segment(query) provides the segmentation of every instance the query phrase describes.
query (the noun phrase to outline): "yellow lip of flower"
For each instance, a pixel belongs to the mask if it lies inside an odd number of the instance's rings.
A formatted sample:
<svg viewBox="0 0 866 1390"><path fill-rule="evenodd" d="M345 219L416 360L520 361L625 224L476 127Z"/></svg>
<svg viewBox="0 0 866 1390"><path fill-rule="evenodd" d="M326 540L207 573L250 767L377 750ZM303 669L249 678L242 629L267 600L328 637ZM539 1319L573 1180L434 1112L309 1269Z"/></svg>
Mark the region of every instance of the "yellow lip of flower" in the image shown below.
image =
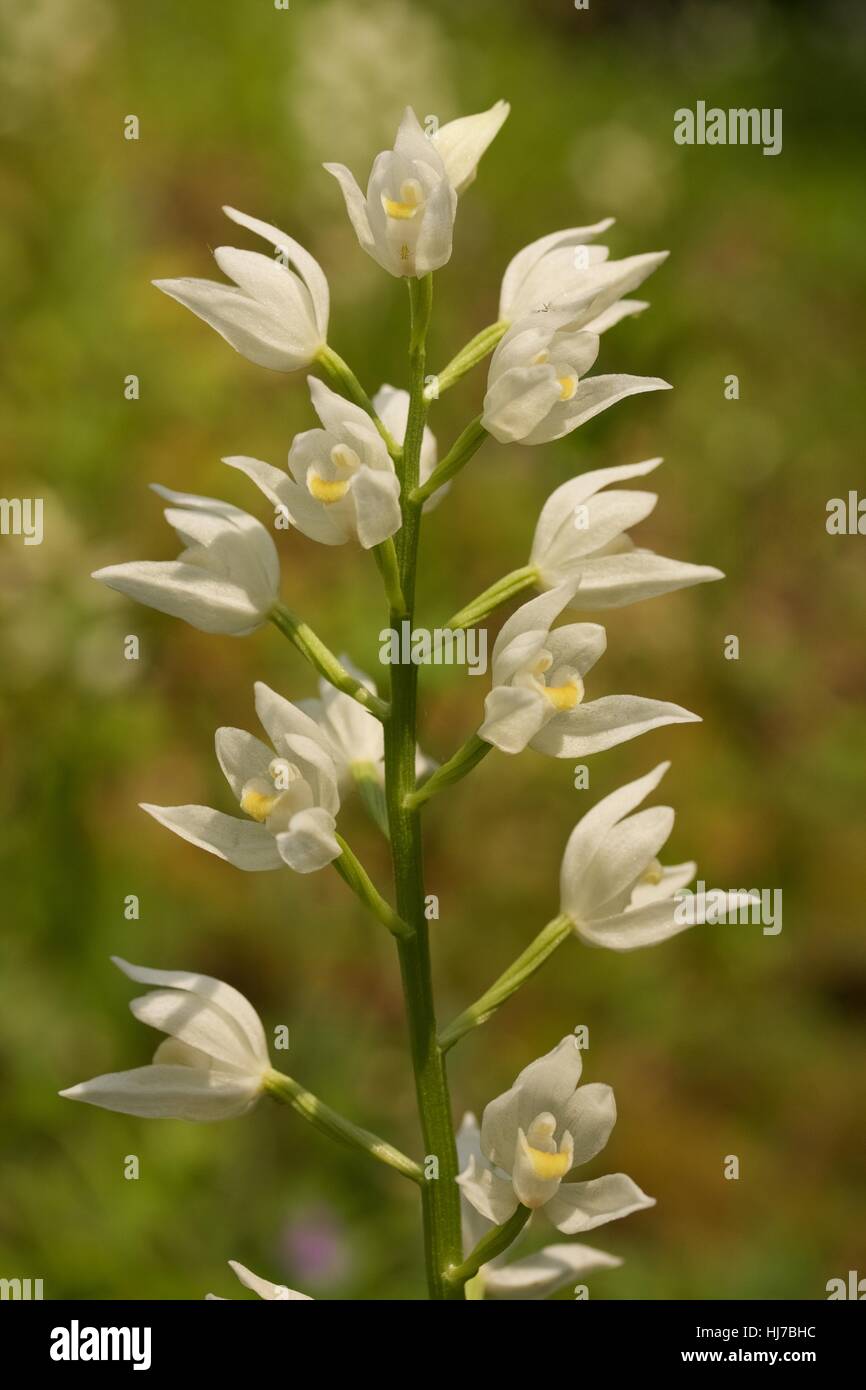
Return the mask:
<svg viewBox="0 0 866 1390"><path fill-rule="evenodd" d="M573 375L566 375L556 378L560 388L560 400L567 401L572 399L577 389L577 378Z"/></svg>
<svg viewBox="0 0 866 1390"><path fill-rule="evenodd" d="M581 681L570 681L558 686L544 686L544 695L557 711L567 711L576 707L581 701L583 697L583 686Z"/></svg>
<svg viewBox="0 0 866 1390"><path fill-rule="evenodd" d="M349 490L350 480L327 480L311 468L306 477L307 488L312 497L325 504L332 504L342 499Z"/></svg>
<svg viewBox="0 0 866 1390"><path fill-rule="evenodd" d="M653 859L644 871L639 880L640 883L655 886L662 882L664 875L663 867L657 859Z"/></svg>
<svg viewBox="0 0 866 1390"><path fill-rule="evenodd" d="M243 792L240 803L241 809L253 819L260 823L264 823L279 799L279 793L269 794L251 788Z"/></svg>
<svg viewBox="0 0 866 1390"><path fill-rule="evenodd" d="M420 184L415 180L405 180L401 187L399 199L391 199L382 193L381 199L383 208L387 216L396 220L410 220L416 216L423 204L423 193Z"/></svg>
<svg viewBox="0 0 866 1390"><path fill-rule="evenodd" d="M566 1151L550 1153L537 1149L527 1143L525 1151L530 1161L535 1176L543 1181L565 1177L572 1164L572 1155Z"/></svg>

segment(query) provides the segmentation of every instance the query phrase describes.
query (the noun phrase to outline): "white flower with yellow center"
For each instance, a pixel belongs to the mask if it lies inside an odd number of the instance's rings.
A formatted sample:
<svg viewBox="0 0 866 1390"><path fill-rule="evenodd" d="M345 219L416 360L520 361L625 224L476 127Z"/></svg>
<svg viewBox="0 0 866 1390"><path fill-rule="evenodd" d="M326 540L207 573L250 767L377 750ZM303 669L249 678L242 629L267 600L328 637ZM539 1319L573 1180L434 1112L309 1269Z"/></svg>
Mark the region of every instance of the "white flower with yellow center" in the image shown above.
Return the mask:
<svg viewBox="0 0 866 1390"><path fill-rule="evenodd" d="M134 982L155 987L151 992L132 1001L129 1008L137 1020L169 1035L157 1048L152 1064L122 1072L103 1075L60 1092L61 1096L110 1110L142 1117L183 1119L204 1122L240 1116L253 1106L263 1091L264 1081L271 1068L264 1031L257 1012L242 994L222 981L195 973L139 967L113 956L113 963Z"/></svg>
<svg viewBox="0 0 866 1390"><path fill-rule="evenodd" d="M611 374L581 379L595 361L600 347L598 334L558 327L555 313L534 315L515 324L499 342L491 361L480 424L501 443L520 442L531 446L563 437L608 407L633 394L670 388L661 378Z"/></svg>
<svg viewBox="0 0 866 1390"><path fill-rule="evenodd" d="M545 502L536 527L529 563L536 570L539 586L548 589L568 581L580 583L578 606L586 611L614 608L699 583L722 579L724 574L716 568L680 562L634 546L626 531L649 515L658 501L656 493L627 490L604 492L610 484L646 475L662 463L660 458L639 463L586 472L558 487Z"/></svg>
<svg viewBox="0 0 866 1390"><path fill-rule="evenodd" d="M470 1299L513 1300L538 1301L598 1270L619 1267L624 1262L619 1258L585 1245L571 1242L547 1245L534 1253L515 1259L511 1258L513 1246L505 1253L484 1264L466 1287L466 1297ZM479 1128L474 1115L466 1113L456 1137L459 1167L463 1173L472 1162L476 1172L484 1170ZM492 1228L493 1223L476 1209L464 1194L461 1201L464 1256L468 1256L478 1243Z"/></svg>
<svg viewBox="0 0 866 1390"><path fill-rule="evenodd" d="M401 527L400 484L385 443L367 413L335 392L315 377L307 378L314 407L323 427L297 434L290 448L287 473L267 463L248 457L229 457L223 461L246 474L295 527L315 541L335 546L356 538L367 550L394 534Z"/></svg>
<svg viewBox="0 0 866 1390"><path fill-rule="evenodd" d="M228 1264L242 1285L250 1290L266 1301L313 1301L311 1297L290 1289L283 1285L278 1285L258 1276L237 1261L229 1260ZM229 1301L209 1292L205 1297L205 1301Z"/></svg>
<svg viewBox="0 0 866 1390"><path fill-rule="evenodd" d="M677 895L692 881L698 868L693 861L662 867L658 857L672 830L676 816L671 807L659 806L636 811L636 807L656 788L671 764L663 761L650 773L603 798L578 822L567 843L561 866L561 912L573 920L576 934L589 945L624 951L660 943L704 918L706 894L694 895L694 910L685 922L677 911ZM726 911L732 915L753 899L749 893L733 892L725 895Z"/></svg>
<svg viewBox="0 0 866 1390"><path fill-rule="evenodd" d="M214 328L236 351L254 363L278 371L289 372L309 365L326 343L329 313L329 292L327 280L319 264L299 243L272 225L225 206L224 212L235 222L270 242L282 257L281 261L257 252L227 247L219 247L213 254L219 268L235 283L231 285L189 277L153 281L154 285Z"/></svg>
<svg viewBox="0 0 866 1390"><path fill-rule="evenodd" d="M204 632L245 636L264 623L278 598L280 576L279 561L273 538L261 523L237 507L212 498L177 492L153 484L153 490L172 504L163 513L186 547L176 561L134 562L97 569L92 577L141 603L180 618Z"/></svg>
<svg viewBox="0 0 866 1390"><path fill-rule="evenodd" d="M450 259L457 193L436 143L424 133L412 108L405 109L393 150L380 153L373 163L365 197L351 172L343 164L327 163L323 167L339 181L347 210L361 247L391 275L420 277L444 265Z"/></svg>
<svg viewBox="0 0 866 1390"><path fill-rule="evenodd" d="M616 1120L616 1107L611 1087L599 1083L578 1086L582 1068L581 1053L575 1037L569 1034L550 1052L521 1071L511 1089L488 1104L482 1118L479 1153L473 1154L458 1179L463 1195L482 1216L498 1225L509 1219L520 1204L534 1211L543 1208L546 1216L564 1234L577 1234L655 1204L629 1177L621 1173L581 1182L565 1182L568 1173L590 1161L605 1147Z"/></svg>
<svg viewBox="0 0 866 1390"><path fill-rule="evenodd" d="M221 768L245 816L244 820L198 804L170 807L142 803L141 808L180 837L242 869L255 872L288 866L301 874L319 870L339 856L342 850L335 836L335 819L339 806L336 767L321 741L280 727L276 719L269 721L274 750L246 731L220 727L215 736L216 753ZM279 697L265 687L266 697L257 693L257 710L272 712Z"/></svg>
<svg viewBox="0 0 866 1390"><path fill-rule="evenodd" d="M609 228L614 219L606 219L594 225L568 229L541 237L518 252L507 267L501 286L498 320L514 325L529 315L551 312L557 316L559 326L575 331L581 328L600 334L626 317L640 312L648 306L643 302L622 298L642 283L667 258L668 252L649 253L610 262L608 248L593 243L595 237Z"/></svg>
<svg viewBox="0 0 866 1390"><path fill-rule="evenodd" d="M485 702L485 718L478 731L480 738L507 753L518 753L528 746L555 757L585 756L616 745L662 725L698 721L699 717L677 705L630 695L611 695L584 704L584 678L606 649L606 630L598 624L570 624L551 631L551 624L574 599L577 587L574 582L563 584L521 606L503 626L494 645L492 657L492 686Z"/></svg>

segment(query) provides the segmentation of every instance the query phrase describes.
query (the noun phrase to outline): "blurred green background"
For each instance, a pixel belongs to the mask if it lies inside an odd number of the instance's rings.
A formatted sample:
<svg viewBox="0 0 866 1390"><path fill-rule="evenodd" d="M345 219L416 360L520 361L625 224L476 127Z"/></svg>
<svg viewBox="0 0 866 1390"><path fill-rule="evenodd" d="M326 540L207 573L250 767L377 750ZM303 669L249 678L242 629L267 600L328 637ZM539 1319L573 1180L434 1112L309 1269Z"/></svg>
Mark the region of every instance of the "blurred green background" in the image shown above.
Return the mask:
<svg viewBox="0 0 866 1390"><path fill-rule="evenodd" d="M645 287L653 308L604 338L599 370L665 375L675 391L627 401L562 442L532 451L488 445L425 526L420 620L434 625L526 556L537 509L556 485L580 470L662 454L659 507L636 538L663 553L724 568L728 581L614 612L592 694L628 691L680 702L702 714L703 725L662 730L590 761L591 791L574 791L570 764L495 755L426 813L429 890L440 895L434 962L443 1021L476 997L556 910L558 863L571 825L600 796L671 756L664 795L679 811L666 859L694 857L711 885L784 889L784 931L771 938L755 927L699 928L660 948L622 957L570 945L500 1015L451 1054L454 1110L481 1109L524 1065L581 1022L591 1030L584 1078L613 1084L621 1116L610 1146L588 1175L624 1169L659 1200L654 1210L592 1234L627 1263L590 1281L593 1298L823 1298L827 1279L866 1268L863 867L863 538L826 534L825 503L863 484L862 442L853 427L862 394L866 197L860 164L866 26L857 4L597 4L579 14L567 0L394 0L270 3L0 0L0 18L4 495L46 498L45 543L0 539L3 684L0 1276L44 1278L46 1298L242 1297L225 1263L230 1256L318 1297L424 1297L415 1192L272 1106L215 1127L141 1122L58 1100L60 1086L149 1060L156 1039L127 1013L131 990L107 956L216 974L245 990L269 1027L290 1025L292 1072L331 1103L416 1154L418 1145L394 951L335 875L242 874L169 835L137 810L139 800L232 805L211 751L217 725L253 727L252 681L262 677L292 699L314 692L312 675L273 629L244 640L208 637L102 590L87 577L98 564L177 553L148 481L227 498L266 518L264 499L219 457L240 452L283 463L292 433L313 423L303 380L259 370L148 284L153 276L215 275L208 246L251 243L221 216L223 202L284 226L319 258L332 284L332 341L369 387L404 381L405 290L360 252L323 159L346 161L362 180L408 102L443 121L509 97L513 113L459 209L453 260L437 278L433 368L494 316L501 270L518 247L549 230L614 214L613 255L671 247L671 260ZM373 562L355 548L324 549L296 535L281 538L284 596L335 647L373 671L383 607ZM696 103L784 108L784 152L674 145L672 112ZM422 744L442 759L476 726L487 682L437 667L423 673ZM479 371L438 404L430 422L446 448L481 401ZM383 843L352 799L340 826L381 883L388 873ZM142 661L123 661L122 637L140 634ZM140 375L141 400L124 400L126 374ZM140 141L123 140L125 115L140 117ZM727 1154L740 1156L740 1181L722 1179ZM726 634L740 637L740 661L722 658ZM123 919L128 893L140 895L141 920ZM726 374L740 376L740 400L723 398ZM122 1176L128 1154L140 1156L140 1180Z"/></svg>

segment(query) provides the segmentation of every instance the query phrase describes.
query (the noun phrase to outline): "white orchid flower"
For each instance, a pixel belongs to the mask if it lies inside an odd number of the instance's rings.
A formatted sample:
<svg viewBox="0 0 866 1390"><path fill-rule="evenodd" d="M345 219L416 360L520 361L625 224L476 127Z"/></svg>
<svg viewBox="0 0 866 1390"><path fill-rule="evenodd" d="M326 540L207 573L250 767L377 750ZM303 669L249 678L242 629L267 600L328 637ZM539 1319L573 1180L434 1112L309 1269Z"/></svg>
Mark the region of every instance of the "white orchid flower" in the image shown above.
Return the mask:
<svg viewBox="0 0 866 1390"><path fill-rule="evenodd" d="M258 1276L237 1261L229 1260L228 1264L235 1274L240 1283L266 1301L313 1301L310 1296L271 1282ZM209 1292L205 1297L205 1301L229 1301Z"/></svg>
<svg viewBox="0 0 866 1390"><path fill-rule="evenodd" d="M204 632L245 636L264 623L278 598L280 575L278 554L271 535L262 524L241 509L213 498L177 492L152 484L155 491L172 504L163 513L186 547L176 561L134 562L105 567L94 572L92 577L141 603L184 620Z"/></svg>
<svg viewBox="0 0 866 1390"><path fill-rule="evenodd" d="M494 644L492 656L492 688L485 701L485 719L478 731L480 738L507 753L518 753L528 746L555 757L579 757L601 751L663 725L699 721L699 717L674 704L630 695L612 695L584 704L584 677L606 649L606 630L598 624L571 624L551 631L551 624L573 600L578 586L574 582L562 584L522 605L504 624Z"/></svg>
<svg viewBox="0 0 866 1390"><path fill-rule="evenodd" d="M714 567L683 563L635 546L625 532L645 518L655 508L657 494L640 491L603 492L610 484L646 475L663 461L658 458L639 463L587 472L559 486L544 503L536 528L529 563L537 572L539 586L548 589L569 581L580 583L579 606L587 611L614 608L696 584L721 579L725 575Z"/></svg>
<svg viewBox="0 0 866 1390"><path fill-rule="evenodd" d="M624 951L660 943L704 918L706 894L695 895L693 915L685 922L678 919L676 897L693 879L698 868L693 861L663 867L657 857L672 831L676 813L668 806L651 807L638 812L634 810L656 788L671 764L663 761L650 773L605 797L581 818L568 840L561 866L561 912L573 920L576 934L589 945ZM732 892L724 897L729 914L754 901L750 893Z"/></svg>
<svg viewBox="0 0 866 1390"><path fill-rule="evenodd" d="M327 280L317 261L295 240L268 223L225 206L224 213L235 222L272 243L288 265L262 253L222 246L213 253L218 266L235 284L231 285L189 277L153 281L154 285L214 328L238 352L253 363L282 372L289 372L309 365L326 343L329 313L329 292Z"/></svg>
<svg viewBox="0 0 866 1390"><path fill-rule="evenodd" d="M474 1155L457 1180L465 1197L484 1218L500 1226L522 1205L533 1211L542 1209L555 1227L565 1234L578 1234L655 1204L629 1177L621 1173L581 1182L564 1182L571 1170L592 1160L605 1146L616 1121L616 1107L611 1087L595 1083L578 1087L583 1062L576 1037L568 1035L550 1052L521 1071L512 1087L485 1107L481 1124L480 1157Z"/></svg>
<svg viewBox="0 0 866 1390"><path fill-rule="evenodd" d="M585 1245L572 1242L548 1245L535 1253L516 1259L508 1259L511 1250L482 1266L467 1287L467 1296L476 1299L537 1301L545 1298L597 1270L622 1266L623 1261L619 1258ZM476 1171L483 1170L484 1164L478 1124L474 1115L466 1112L456 1138L461 1173L472 1163ZM463 1195L461 1203L464 1255L468 1255L493 1226Z"/></svg>
<svg viewBox="0 0 866 1390"><path fill-rule="evenodd" d="M260 683L256 689L256 709L273 743L273 749L245 730L220 727L215 736L216 756L246 820L201 805L165 807L142 803L140 808L180 837L241 869L249 871L264 871L288 866L300 873L317 872L343 852L335 836L335 817L339 807L336 770L320 736L312 737L296 732L284 711L294 708Z"/></svg>
<svg viewBox="0 0 866 1390"><path fill-rule="evenodd" d="M407 391L383 384L373 398L373 405L382 422L397 443L403 446L408 421L409 395ZM438 462L438 447L436 439L429 427L425 423L419 460L419 483L424 484L433 472ZM451 488L450 482L446 482L425 501L422 509L425 514L433 510Z"/></svg>
<svg viewBox="0 0 866 1390"><path fill-rule="evenodd" d="M373 163L365 197L351 172L343 164L327 163L323 167L339 181L350 219L361 246L377 263L394 276L421 277L445 264L451 257L453 227L458 195L451 182L443 156L422 129L412 108L407 107L399 127L393 150L380 153Z"/></svg>
<svg viewBox="0 0 866 1390"><path fill-rule="evenodd" d="M480 424L502 444L517 441L531 446L561 438L612 405L635 393L670 389L669 384L660 378L613 374L583 378L597 358L600 340L596 333L559 327L555 313L530 316L513 325L499 342L492 357Z"/></svg>
<svg viewBox="0 0 866 1390"><path fill-rule="evenodd" d="M355 538L367 550L394 534L401 527L400 486L389 451L368 414L314 377L307 378L312 401L323 427L295 435L288 457L288 473L258 459L231 456L223 461L248 475L276 507L281 508L291 523L312 539L327 545L339 545Z"/></svg>
<svg viewBox="0 0 866 1390"><path fill-rule="evenodd" d="M476 178L477 166L482 156L500 130L510 111L510 106L505 100L499 100L486 111L469 116L455 119L438 128L429 138L442 160L449 180L458 195L462 194Z"/></svg>
<svg viewBox="0 0 866 1390"><path fill-rule="evenodd" d="M575 331L581 328L600 334L627 316L641 312L647 304L623 298L639 286L667 257L667 252L649 253L609 262L607 247L590 243L613 224L613 219L605 219L594 225L568 229L541 237L518 252L506 269L500 291L499 320L513 325L531 314L551 312L561 320L557 326Z"/></svg>
<svg viewBox="0 0 866 1390"><path fill-rule="evenodd" d="M169 1035L156 1050L152 1064L127 1071L103 1075L60 1092L63 1097L131 1115L207 1122L242 1115L254 1105L263 1090L264 1080L271 1069L265 1035L259 1016L247 999L234 988L212 977L183 971L147 969L112 956L113 963L132 980L155 988L129 1005L136 1019Z"/></svg>

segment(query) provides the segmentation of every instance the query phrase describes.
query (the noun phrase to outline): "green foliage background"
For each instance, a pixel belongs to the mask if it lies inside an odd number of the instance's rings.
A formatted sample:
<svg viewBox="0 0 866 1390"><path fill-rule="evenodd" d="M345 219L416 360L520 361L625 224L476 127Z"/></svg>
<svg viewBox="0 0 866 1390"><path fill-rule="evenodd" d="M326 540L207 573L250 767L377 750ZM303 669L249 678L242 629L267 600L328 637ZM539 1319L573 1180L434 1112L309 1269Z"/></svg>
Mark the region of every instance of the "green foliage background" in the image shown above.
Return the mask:
<svg viewBox="0 0 866 1390"><path fill-rule="evenodd" d="M304 381L258 370L148 285L151 277L212 273L207 246L243 241L219 211L226 202L282 225L320 258L333 287L332 340L370 388L404 379L405 291L359 251L322 159L346 160L362 178L407 104L445 120L508 96L513 114L460 206L453 261L437 276L433 366L494 317L500 274L516 248L546 231L615 214L614 255L671 247L671 261L647 285L652 310L605 337L599 369L666 375L675 391L628 401L558 444L533 450L487 446L425 526L421 618L432 626L526 556L535 515L548 492L578 470L664 454L659 506L638 537L658 551L724 568L728 581L615 612L591 694L631 691L677 701L703 714L703 725L662 730L591 761L591 791L574 791L570 765L497 755L427 811L428 884L442 904L433 947L443 1021L472 1000L556 910L558 861L572 823L600 796L671 756L664 796L679 812L667 858L696 857L709 884L784 889L784 931L772 938L751 927L699 928L658 949L620 957L570 944L518 998L451 1055L455 1110L481 1109L527 1062L581 1022L591 1030L585 1077L614 1085L621 1119L596 1172L626 1170L659 1200L654 1210L596 1233L626 1264L591 1281L593 1298L814 1298L849 1267L865 1272L862 862L864 539L826 535L825 503L863 484L862 442L852 427L862 401L865 193L858 165L866 28L857 5L601 4L579 14L568 1L314 0L124 4L106 0L2 1L0 294L4 302L3 495L46 497L45 544L0 539L3 686L0 1276L43 1277L48 1298L241 1296L224 1262L230 1256L320 1297L423 1297L415 1192L272 1107L214 1128L143 1122L59 1101L60 1086L149 1059L155 1040L127 1014L130 990L107 956L214 973L246 991L270 1026L290 1025L292 1072L339 1109L418 1152L397 974L391 943L335 876L243 875L167 834L137 810L137 801L230 803L211 751L217 725L253 726L252 681L261 677L292 698L313 693L311 674L273 630L243 641L208 637L101 591L87 576L98 564L176 553L148 481L225 497L265 517L262 497L219 457L242 452L282 463L292 433L312 424ZM374 670L383 610L374 565L355 548L323 549L296 535L281 540L285 594L334 647ZM784 108L784 152L675 146L672 112L696 102ZM475 727L487 683L438 667L423 673L423 747L441 759ZM445 446L479 407L483 372L442 400L430 422ZM381 882L387 869L382 842L352 801L340 826ZM141 635L141 663L122 660L125 633ZM138 373L142 399L124 400L123 378ZM740 661L722 659L725 635L739 635ZM740 1156L740 1181L722 1180L727 1154ZM739 374L740 400L723 399L725 374ZM124 920L126 894L140 895L141 920ZM122 139L128 113L141 121L139 142ZM123 1179L128 1154L140 1156L140 1180Z"/></svg>

